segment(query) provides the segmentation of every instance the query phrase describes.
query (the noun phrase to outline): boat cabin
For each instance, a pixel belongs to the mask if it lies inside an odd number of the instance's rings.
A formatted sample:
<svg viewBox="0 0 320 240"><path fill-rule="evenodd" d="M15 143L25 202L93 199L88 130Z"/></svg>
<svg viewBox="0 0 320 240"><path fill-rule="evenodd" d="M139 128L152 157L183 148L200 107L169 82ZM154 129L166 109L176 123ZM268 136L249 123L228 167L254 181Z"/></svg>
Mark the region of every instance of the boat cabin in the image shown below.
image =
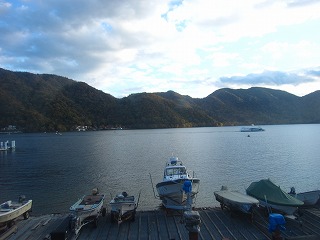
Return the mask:
<svg viewBox="0 0 320 240"><path fill-rule="evenodd" d="M184 178L188 178L188 173L187 175L186 167L184 166L169 166L171 167L166 167L164 171L164 180L171 180Z"/></svg>
<svg viewBox="0 0 320 240"><path fill-rule="evenodd" d="M181 160L180 160L176 157L171 157L167 163L165 168L164 171L164 181L170 180L181 179L185 179L189 177L185 166L183 164Z"/></svg>

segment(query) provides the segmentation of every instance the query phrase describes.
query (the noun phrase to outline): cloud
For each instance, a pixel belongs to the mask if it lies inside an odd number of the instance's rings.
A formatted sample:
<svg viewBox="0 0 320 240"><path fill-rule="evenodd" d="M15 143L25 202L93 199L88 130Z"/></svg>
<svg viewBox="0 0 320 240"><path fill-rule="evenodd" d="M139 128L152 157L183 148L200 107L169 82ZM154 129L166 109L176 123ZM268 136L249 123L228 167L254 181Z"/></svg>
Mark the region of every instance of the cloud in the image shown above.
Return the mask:
<svg viewBox="0 0 320 240"><path fill-rule="evenodd" d="M320 60L320 34L315 30L319 24L319 1L305 0L255 0L233 1L203 0L157 0L153 1L141 0L110 0L106 1L96 0L87 1L83 0L32 0L0 0L0 66L12 70L28 71L38 73L50 73L65 76L79 81L83 81L99 89L119 97L129 95L131 90L151 91L174 90L183 94L198 96L205 95L213 91L223 83L228 84L231 80L218 81L221 76L244 76L254 72L261 72L266 69L282 72L289 72L293 70L315 66ZM280 85L280 81L269 75L269 83ZM307 80L297 77L291 84ZM283 76L283 82L291 82ZM256 79L256 83L264 81Z"/></svg>
<svg viewBox="0 0 320 240"><path fill-rule="evenodd" d="M306 74L311 76L320 77L320 67L310 70L308 70L305 72Z"/></svg>
<svg viewBox="0 0 320 240"><path fill-rule="evenodd" d="M264 72L256 74L249 74L245 76L220 77L220 81L223 83L229 84L248 85L277 85L275 86L288 84L297 85L302 83L313 82L313 79L307 76L303 75L299 75L294 73L290 73L275 71L264 71Z"/></svg>
<svg viewBox="0 0 320 240"><path fill-rule="evenodd" d="M318 0L287 0L287 3L288 7L297 7L309 5L313 4L318 3Z"/></svg>

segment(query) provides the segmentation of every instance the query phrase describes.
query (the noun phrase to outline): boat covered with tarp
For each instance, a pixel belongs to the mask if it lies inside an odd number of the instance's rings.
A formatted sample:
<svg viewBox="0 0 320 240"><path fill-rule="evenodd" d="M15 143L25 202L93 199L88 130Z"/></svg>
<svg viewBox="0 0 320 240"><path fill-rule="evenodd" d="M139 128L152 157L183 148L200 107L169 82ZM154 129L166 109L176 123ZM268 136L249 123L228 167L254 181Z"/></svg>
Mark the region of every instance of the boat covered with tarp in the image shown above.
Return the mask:
<svg viewBox="0 0 320 240"><path fill-rule="evenodd" d="M304 204L303 202L291 196L280 188L280 187L275 184L269 179L263 179L257 182L252 182L246 190L246 192L248 195L258 199L260 201L260 205L273 208L280 211L290 215L296 211L298 207Z"/></svg>

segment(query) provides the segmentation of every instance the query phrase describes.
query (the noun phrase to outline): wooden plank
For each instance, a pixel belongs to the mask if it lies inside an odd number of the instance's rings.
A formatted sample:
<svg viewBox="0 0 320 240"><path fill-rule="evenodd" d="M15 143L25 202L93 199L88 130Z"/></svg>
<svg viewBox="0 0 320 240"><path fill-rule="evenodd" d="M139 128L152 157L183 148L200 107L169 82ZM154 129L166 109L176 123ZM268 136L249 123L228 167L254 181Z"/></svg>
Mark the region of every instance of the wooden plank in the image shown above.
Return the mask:
<svg viewBox="0 0 320 240"><path fill-rule="evenodd" d="M6 239L11 235L17 232L18 227L15 225L11 226L10 228L6 229L6 231L0 234L0 240L4 240Z"/></svg>
<svg viewBox="0 0 320 240"><path fill-rule="evenodd" d="M185 226L185 223L182 222L182 216L175 216L174 218L178 233L181 239L188 239L189 237L189 233Z"/></svg>
<svg viewBox="0 0 320 240"><path fill-rule="evenodd" d="M172 214L168 215L167 214L166 219L167 227L170 239L169 237L169 239L182 240L177 231L177 230L174 219L174 215Z"/></svg>
<svg viewBox="0 0 320 240"><path fill-rule="evenodd" d="M148 219L149 233L149 240L158 240L159 238L159 231L158 226L157 219L156 215L154 211L150 211L148 215Z"/></svg>
<svg viewBox="0 0 320 240"><path fill-rule="evenodd" d="M171 239L170 234L168 230L167 223L166 215L165 215L164 211L159 211L155 212L157 216L158 225L158 229L159 239L164 240Z"/></svg>
<svg viewBox="0 0 320 240"><path fill-rule="evenodd" d="M111 224L110 219L110 214L99 219L97 229L90 224L84 226L77 240L90 239L94 240L107 239L123 240L121 239L135 240L144 239L161 240L176 239L174 240L188 239L189 234L182 221L182 215L171 212L166 212L159 210L151 211L137 211L135 222L123 222L120 226L116 223ZM215 208L208 208L206 209L198 209L202 222L200 226L199 239L212 240L219 240L225 238L241 240L262 239L271 239L271 235L268 231L268 224L267 217L262 214L254 216L253 223L248 219L240 215L232 215L228 212ZM35 217L31 217L27 220L16 220L18 231L5 240L44 240L67 216L67 214L63 215L54 214ZM301 225L294 222L288 221L286 225L287 230L283 233L283 237L290 239L300 239L304 237L312 238L312 236L317 236L320 240L319 226L320 228L320 218L317 211L313 210L308 212L300 217Z"/></svg>

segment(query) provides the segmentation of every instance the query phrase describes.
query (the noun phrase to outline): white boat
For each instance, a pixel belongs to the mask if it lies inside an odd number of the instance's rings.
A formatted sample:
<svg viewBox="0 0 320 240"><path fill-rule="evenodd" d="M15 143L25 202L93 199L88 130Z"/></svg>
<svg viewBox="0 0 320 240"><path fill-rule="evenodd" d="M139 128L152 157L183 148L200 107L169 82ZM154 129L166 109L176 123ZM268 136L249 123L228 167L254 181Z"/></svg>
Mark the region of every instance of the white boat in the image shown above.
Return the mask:
<svg viewBox="0 0 320 240"><path fill-rule="evenodd" d="M31 210L32 206L32 200L25 200L25 196L20 196L18 202L10 200L5 202L0 205L0 225L12 225L12 221L22 215L23 215L24 219L28 219L29 218L29 214Z"/></svg>
<svg viewBox="0 0 320 240"><path fill-rule="evenodd" d="M311 206L316 205L319 200L320 196L320 190L316 190L312 191L297 193L295 192L295 188L293 187L292 187L290 192L288 193L292 196L304 202L304 206Z"/></svg>
<svg viewBox="0 0 320 240"><path fill-rule="evenodd" d="M14 150L16 146L15 143L15 141L11 141L11 143L8 141L4 142L0 142L0 151L3 151Z"/></svg>
<svg viewBox="0 0 320 240"><path fill-rule="evenodd" d="M261 127L258 127L253 125L249 127L243 127L239 130L242 132L259 132L264 131L266 130Z"/></svg>
<svg viewBox="0 0 320 240"><path fill-rule="evenodd" d="M99 189L95 188L90 195L85 195L81 198L74 204L70 207L71 219L71 228L73 232L77 235L81 229L81 227L89 223L94 223L95 228L97 225L98 218L100 215L105 216L106 212L104 205L105 194L99 194L98 190Z"/></svg>
<svg viewBox="0 0 320 240"><path fill-rule="evenodd" d="M181 210L185 209L187 206L187 193L183 189L184 183L189 180L192 184L192 188L190 194L191 199L193 203L195 197L199 190L200 179L191 177L188 173L186 168L180 160L176 157L171 157L165 166L163 180L157 184L156 183L156 188L160 198L162 201L162 205L166 208Z"/></svg>
<svg viewBox="0 0 320 240"><path fill-rule="evenodd" d="M220 202L221 208L223 209L226 207L232 210L237 210L246 213L252 213L252 211L254 207L258 207L260 201L255 198L241 193L237 191L234 191L228 190L228 188L224 186L223 185L220 191L215 191L214 194L217 201Z"/></svg>
<svg viewBox="0 0 320 240"><path fill-rule="evenodd" d="M127 192L122 192L122 193L115 196L109 203L111 207L111 223L116 222L119 224L123 221L129 220L134 221L135 219L136 210L138 206L138 204L134 196L128 196Z"/></svg>

